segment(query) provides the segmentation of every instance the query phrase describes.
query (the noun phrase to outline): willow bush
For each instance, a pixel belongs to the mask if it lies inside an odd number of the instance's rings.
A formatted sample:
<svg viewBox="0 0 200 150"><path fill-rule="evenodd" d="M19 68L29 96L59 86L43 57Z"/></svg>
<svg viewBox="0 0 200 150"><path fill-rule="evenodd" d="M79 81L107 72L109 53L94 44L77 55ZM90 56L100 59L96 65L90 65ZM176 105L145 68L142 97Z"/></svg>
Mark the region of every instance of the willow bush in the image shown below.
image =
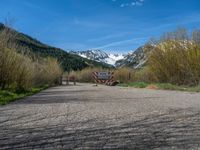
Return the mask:
<svg viewBox="0 0 200 150"><path fill-rule="evenodd" d="M158 81L151 69L147 66L146 67L139 69L135 70L135 71L132 78L132 82L142 82L153 83L158 82Z"/></svg>
<svg viewBox="0 0 200 150"><path fill-rule="evenodd" d="M28 51L26 48L26 54L20 53L19 54L18 49L23 47L18 47L17 45L13 44L8 46L8 43L11 42L13 34L10 34L10 29L6 29L0 32L0 89L4 90L5 89L16 90L14 91L20 92L28 90L32 87L35 86L39 86L44 84L48 84L50 85L58 82L59 78L62 74L62 70L59 63L55 59L51 58L43 58L34 56L27 52Z"/></svg>
<svg viewBox="0 0 200 150"><path fill-rule="evenodd" d="M90 67L86 68L82 70L76 71L72 71L68 74L66 75L69 76L73 76L75 77L77 81L82 82L94 82L94 80L92 76L92 73L98 71L105 71L103 68L99 67ZM107 69L106 71L108 71Z"/></svg>
<svg viewBox="0 0 200 150"><path fill-rule="evenodd" d="M124 67L123 68L119 68L115 70L114 71L114 79L120 82L121 83L127 83L134 80L133 76L134 78L134 73L135 73L133 69Z"/></svg>
<svg viewBox="0 0 200 150"><path fill-rule="evenodd" d="M155 82L155 79L152 73L148 67L147 67L140 69L137 70L130 68L123 67L125 68L109 69L109 70L101 68L95 67L93 68L86 68L80 71L72 71L68 74L67 72L66 75L67 76L73 76L75 77L77 81L82 82L95 82L92 76L92 73L96 71L109 71L114 72L114 80L115 80L121 83L138 82Z"/></svg>
<svg viewBox="0 0 200 150"><path fill-rule="evenodd" d="M52 85L50 84L58 83L59 77L60 77L62 73L62 69L61 69L59 64L56 59L50 58L39 58L36 60L32 60L31 56L19 54L14 50L13 50L6 48L0 48L0 88L3 89L13 89L17 91L24 91L29 89L30 87L44 85L42 84L47 84Z"/></svg>
<svg viewBox="0 0 200 150"><path fill-rule="evenodd" d="M161 43L158 45L156 47L152 52L149 57L149 66L152 71L159 82L168 82L173 84L184 85L198 85L200 81L200 49L199 44L189 41L182 41L170 40Z"/></svg>
<svg viewBox="0 0 200 150"><path fill-rule="evenodd" d="M78 71L72 71L68 74L66 75L69 76L73 76L75 77L77 81L82 82L95 82L92 76L92 74L93 72L106 71L114 72L114 79L120 82L126 83L132 81L133 81L134 74L134 70L129 68L110 69L106 69L99 67L91 67Z"/></svg>
<svg viewBox="0 0 200 150"><path fill-rule="evenodd" d="M39 61L33 61L29 56L20 54L13 50L5 48L6 49L0 49L0 88L3 89L13 89L17 91L24 91L34 86L40 86L44 84L49 84L49 85L53 84L58 83L59 77L60 77L62 73L62 69L61 69L59 64L56 59L50 58L38 58Z"/></svg>

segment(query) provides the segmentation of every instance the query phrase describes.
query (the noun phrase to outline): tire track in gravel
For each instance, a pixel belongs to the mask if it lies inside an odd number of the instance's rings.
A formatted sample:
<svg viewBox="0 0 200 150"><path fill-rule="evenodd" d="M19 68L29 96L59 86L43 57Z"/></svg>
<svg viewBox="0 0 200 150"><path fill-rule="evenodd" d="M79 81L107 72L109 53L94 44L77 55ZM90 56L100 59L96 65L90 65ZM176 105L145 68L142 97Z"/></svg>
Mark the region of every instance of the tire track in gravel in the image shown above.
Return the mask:
<svg viewBox="0 0 200 150"><path fill-rule="evenodd" d="M127 88L102 86L102 85L95 87L91 84L79 84L76 86L63 86L51 88L33 96L0 107L0 149L63 149L200 149L200 93L194 93L171 91L167 91Z"/></svg>

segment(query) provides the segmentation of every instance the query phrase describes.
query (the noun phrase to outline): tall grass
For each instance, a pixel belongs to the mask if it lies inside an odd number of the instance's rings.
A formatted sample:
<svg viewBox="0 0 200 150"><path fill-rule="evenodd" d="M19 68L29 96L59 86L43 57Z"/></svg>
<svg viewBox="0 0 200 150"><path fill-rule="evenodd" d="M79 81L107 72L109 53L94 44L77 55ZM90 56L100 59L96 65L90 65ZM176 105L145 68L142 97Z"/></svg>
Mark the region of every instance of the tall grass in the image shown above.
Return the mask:
<svg viewBox="0 0 200 150"><path fill-rule="evenodd" d="M19 53L17 52L19 47L17 45L11 44L13 36L11 29L7 28L3 29L5 30L0 31L0 89L5 90L3 89L8 89L13 90L18 92L22 92L28 90L32 87L36 86L40 86L46 84L53 84L58 82L59 77L62 73L62 69L61 69L59 64L56 59L50 58L42 58L33 56L26 52L26 54Z"/></svg>

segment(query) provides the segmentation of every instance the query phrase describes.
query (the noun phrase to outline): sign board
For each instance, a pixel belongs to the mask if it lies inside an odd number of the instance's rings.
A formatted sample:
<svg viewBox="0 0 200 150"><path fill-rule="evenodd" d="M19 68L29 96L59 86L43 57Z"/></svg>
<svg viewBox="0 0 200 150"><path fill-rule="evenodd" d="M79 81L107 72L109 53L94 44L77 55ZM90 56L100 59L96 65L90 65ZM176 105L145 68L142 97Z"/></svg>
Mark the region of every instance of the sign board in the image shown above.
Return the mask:
<svg viewBox="0 0 200 150"><path fill-rule="evenodd" d="M96 83L104 84L112 86L116 85L118 82L114 80L114 72L110 72L103 71L99 72L94 72L93 71L92 76Z"/></svg>
<svg viewBox="0 0 200 150"><path fill-rule="evenodd" d="M110 73L108 72L98 72L97 75L98 79L103 80L108 80L110 76Z"/></svg>

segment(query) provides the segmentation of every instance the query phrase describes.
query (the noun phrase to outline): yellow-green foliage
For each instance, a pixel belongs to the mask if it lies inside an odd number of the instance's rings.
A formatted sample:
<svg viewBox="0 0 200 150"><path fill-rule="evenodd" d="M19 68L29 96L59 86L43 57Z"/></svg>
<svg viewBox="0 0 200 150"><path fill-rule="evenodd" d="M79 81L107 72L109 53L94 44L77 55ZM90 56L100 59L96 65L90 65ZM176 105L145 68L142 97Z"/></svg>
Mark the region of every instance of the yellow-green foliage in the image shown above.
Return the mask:
<svg viewBox="0 0 200 150"><path fill-rule="evenodd" d="M146 67L139 69L123 68L119 68L114 71L114 76L115 80L117 80L121 83L138 82L155 82L157 81L152 72L149 68L150 67Z"/></svg>
<svg viewBox="0 0 200 150"><path fill-rule="evenodd" d="M125 83L130 82L128 81L133 81L134 79L134 74L135 74L133 69L127 68L111 69L107 70L109 69L98 68L98 67L96 68L87 68L80 71L72 71L67 75L69 76L73 76L75 77L77 81L82 82L94 82L94 80L92 76L93 71L94 72L105 71L109 71L114 72L114 79L120 82Z"/></svg>
<svg viewBox="0 0 200 150"><path fill-rule="evenodd" d="M73 76L75 77L77 81L82 82L94 82L94 79L92 77L92 72L99 71L109 71L114 72L114 80L119 81L121 83L136 82L140 81L147 82L155 82L155 79L151 72L149 68L145 68L137 70L136 70L129 68L121 68L109 70L107 70L100 68L87 68L80 71L71 71L68 76Z"/></svg>
<svg viewBox="0 0 200 150"><path fill-rule="evenodd" d="M134 80L133 76L134 78L134 73L136 73L132 70L134 69L126 68L118 68L120 69L116 69L114 72L114 79L120 81L118 82L126 83Z"/></svg>
<svg viewBox="0 0 200 150"><path fill-rule="evenodd" d="M94 68L90 67L88 68L86 68L80 71L71 71L69 74L69 76L73 76L75 77L77 81L82 82L94 82L94 79L92 77L92 72L101 71L106 71L102 68L100 68L96 67L98 68L92 67Z"/></svg>
<svg viewBox="0 0 200 150"><path fill-rule="evenodd" d="M26 57L24 57L16 52L7 48L1 48L0 51L0 76L1 74L0 81L0 87L4 89L5 88L11 86L9 85L14 85L20 88L22 88L22 84L24 88L28 87L30 84L32 76L32 72L33 66L30 59Z"/></svg>
<svg viewBox="0 0 200 150"><path fill-rule="evenodd" d="M200 47L198 44L187 41L170 40L161 43L153 50L149 58L149 66L151 70L152 71L159 82L167 82L175 84L180 84L195 85L199 84L200 78Z"/></svg>
<svg viewBox="0 0 200 150"><path fill-rule="evenodd" d="M34 80L36 85L45 84L59 83L59 79L62 74L62 70L57 60L53 58L45 58L47 59L42 59L38 62L34 62Z"/></svg>
<svg viewBox="0 0 200 150"><path fill-rule="evenodd" d="M29 49L19 45L15 44L14 45L12 41L15 36L16 36L10 28L6 28L0 31L0 89L6 89L10 90L11 89L15 91L20 92L28 90L35 86L40 86L45 84L49 84L50 85L58 82L59 78L60 77L62 73L62 69L60 68L60 64L55 59L51 58L43 58L34 56L29 53ZM17 53L20 51L22 53Z"/></svg>
<svg viewBox="0 0 200 150"><path fill-rule="evenodd" d="M57 82L62 73L62 71L58 63L55 59L51 58L44 59L38 58L38 60L37 61L33 61L29 56L20 54L13 50L6 48L1 48L0 51L0 87L1 89L10 88L21 91L22 90L26 90L33 86L39 86L43 84L52 84Z"/></svg>
<svg viewBox="0 0 200 150"><path fill-rule="evenodd" d="M60 66L56 60L52 58L34 58L34 56L29 54L25 54L19 53L17 52L19 48L18 46L13 44L9 46L8 45L8 41L12 40L12 35L10 33L9 29L6 29L0 32L0 89L12 89L16 91L24 91L29 89L34 86L39 86L45 84L53 84L57 82L62 73Z"/></svg>
<svg viewBox="0 0 200 150"><path fill-rule="evenodd" d="M132 81L135 82L146 82L148 83L157 82L157 79L149 67L148 66L140 69L137 69L134 74L133 79Z"/></svg>

